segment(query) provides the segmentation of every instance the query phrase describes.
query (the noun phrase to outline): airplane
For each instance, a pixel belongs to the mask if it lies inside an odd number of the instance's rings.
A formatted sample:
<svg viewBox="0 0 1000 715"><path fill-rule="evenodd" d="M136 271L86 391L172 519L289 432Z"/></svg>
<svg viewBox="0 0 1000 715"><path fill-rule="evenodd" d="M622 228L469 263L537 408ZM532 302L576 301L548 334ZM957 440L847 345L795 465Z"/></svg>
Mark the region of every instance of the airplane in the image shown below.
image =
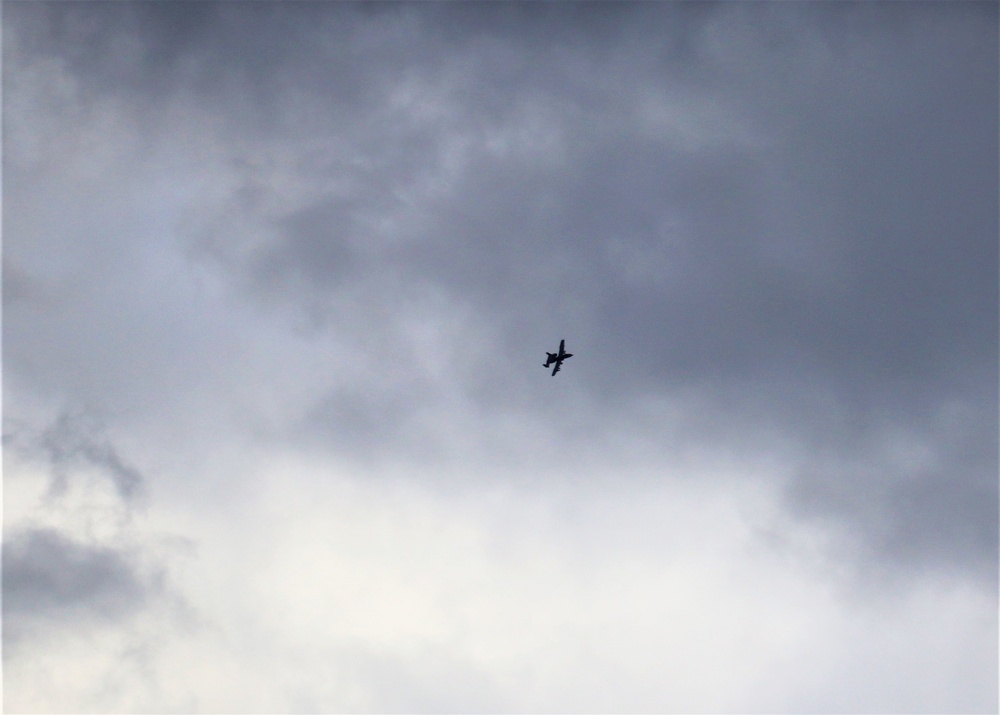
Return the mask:
<svg viewBox="0 0 1000 715"><path fill-rule="evenodd" d="M565 339L561 340L558 353L546 353L548 357L543 366L547 368L554 363L555 366L551 374L553 377L560 370L563 360L568 359L574 355L565 352Z"/></svg>

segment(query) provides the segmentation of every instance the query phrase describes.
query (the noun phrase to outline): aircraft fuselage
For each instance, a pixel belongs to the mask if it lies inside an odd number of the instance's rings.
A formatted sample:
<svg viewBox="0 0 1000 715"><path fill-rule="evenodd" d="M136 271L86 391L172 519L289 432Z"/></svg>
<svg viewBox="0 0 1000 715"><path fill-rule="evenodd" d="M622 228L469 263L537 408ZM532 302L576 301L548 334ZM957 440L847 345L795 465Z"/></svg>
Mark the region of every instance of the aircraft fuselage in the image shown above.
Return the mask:
<svg viewBox="0 0 1000 715"><path fill-rule="evenodd" d="M552 353L546 352L547 356L547 359L543 366L547 368L554 363L555 366L552 372L553 377L560 369L563 361L573 356L573 355L565 351L565 339L561 340L558 353Z"/></svg>

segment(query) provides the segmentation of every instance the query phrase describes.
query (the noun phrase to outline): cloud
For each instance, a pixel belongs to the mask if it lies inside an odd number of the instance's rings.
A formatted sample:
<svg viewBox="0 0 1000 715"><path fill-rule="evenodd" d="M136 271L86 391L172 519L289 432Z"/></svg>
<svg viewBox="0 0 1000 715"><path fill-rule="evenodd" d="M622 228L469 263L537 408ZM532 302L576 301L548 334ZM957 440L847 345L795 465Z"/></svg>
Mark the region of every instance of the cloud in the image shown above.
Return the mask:
<svg viewBox="0 0 1000 715"><path fill-rule="evenodd" d="M53 465L54 476L52 488L57 491L66 491L66 468L84 464L96 467L110 479L123 502L130 503L137 497L142 485L142 477L135 468L125 463L112 446L95 434L96 425L88 425L84 419L64 414L40 436L40 445Z"/></svg>
<svg viewBox="0 0 1000 715"><path fill-rule="evenodd" d="M197 542L197 557L171 570L203 626L145 649L152 678L137 678L115 708L138 711L154 700L155 685L204 664L177 709L549 709L980 710L995 706L994 641L975 634L995 622L997 563L997 137L996 7L982 4L868 6L616 5L13 5L5 9L4 405L11 448L57 487L48 508L28 498L16 548L89 568L94 594L143 584L122 541L86 539L87 510L69 506L88 473L133 525L155 523ZM561 337L576 356L555 380L540 365ZM131 663L108 639L94 670ZM32 658L19 658L18 693L30 691ZM719 688L719 662L729 674L729 701ZM71 687L45 707L82 697Z"/></svg>
<svg viewBox="0 0 1000 715"><path fill-rule="evenodd" d="M110 548L80 543L56 531L48 529L24 529L8 534L5 540L3 566L5 634L9 645L16 646L25 630L40 622L53 621L57 622L83 618L110 621L123 619L140 608L146 599L148 588L124 555Z"/></svg>
<svg viewBox="0 0 1000 715"><path fill-rule="evenodd" d="M20 420L5 418L5 521L3 547L4 643L14 655L29 653L56 637L74 638L89 631L113 631L124 627L170 593L165 578L166 557L173 549L135 525L142 512L143 476L119 454L93 414L63 414L42 430Z"/></svg>

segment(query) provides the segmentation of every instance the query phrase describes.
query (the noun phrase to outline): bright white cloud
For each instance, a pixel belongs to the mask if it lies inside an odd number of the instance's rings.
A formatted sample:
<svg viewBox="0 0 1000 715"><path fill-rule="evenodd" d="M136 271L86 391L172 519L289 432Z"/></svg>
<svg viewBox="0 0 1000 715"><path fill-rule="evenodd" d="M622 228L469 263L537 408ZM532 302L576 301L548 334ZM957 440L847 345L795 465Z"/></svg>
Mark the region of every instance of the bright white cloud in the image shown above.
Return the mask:
<svg viewBox="0 0 1000 715"><path fill-rule="evenodd" d="M448 711L485 709L603 712L610 710L853 710L862 702L926 713L956 706L952 691L983 692L990 681L988 628L996 626L995 603L977 590L930 580L915 591L867 594L845 589L822 548L823 533L783 519L775 510L775 495L762 492L743 474L743 487L667 479L624 490L617 480L584 487L564 478L535 488L500 486L445 496L396 477L362 483L328 464L289 456L263 461L245 481L255 494L199 512L153 513L149 522L182 530L195 546L171 557L170 586L183 596L183 608L160 603L139 620L104 631L77 633L56 650L50 642L34 643L8 669L8 706L21 711L59 711L66 702L90 703L94 711L172 709L263 711L300 706L324 711L418 709ZM108 678L122 657L135 677ZM23 688L41 677L60 684L52 689ZM973 698L957 704L974 710L984 703ZM960 654L949 649L957 636L965 644Z"/></svg>

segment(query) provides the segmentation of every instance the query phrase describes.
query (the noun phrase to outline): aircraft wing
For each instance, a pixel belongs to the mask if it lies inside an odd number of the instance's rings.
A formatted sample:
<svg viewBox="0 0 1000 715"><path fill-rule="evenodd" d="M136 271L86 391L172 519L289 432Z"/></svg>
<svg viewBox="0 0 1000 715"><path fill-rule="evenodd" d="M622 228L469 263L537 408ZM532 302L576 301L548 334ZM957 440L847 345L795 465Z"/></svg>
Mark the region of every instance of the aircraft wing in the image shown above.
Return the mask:
<svg viewBox="0 0 1000 715"><path fill-rule="evenodd" d="M551 376L555 376L556 373L559 372L560 368L561 368L562 360L558 360L557 362L556 360L555 366L551 374Z"/></svg>

